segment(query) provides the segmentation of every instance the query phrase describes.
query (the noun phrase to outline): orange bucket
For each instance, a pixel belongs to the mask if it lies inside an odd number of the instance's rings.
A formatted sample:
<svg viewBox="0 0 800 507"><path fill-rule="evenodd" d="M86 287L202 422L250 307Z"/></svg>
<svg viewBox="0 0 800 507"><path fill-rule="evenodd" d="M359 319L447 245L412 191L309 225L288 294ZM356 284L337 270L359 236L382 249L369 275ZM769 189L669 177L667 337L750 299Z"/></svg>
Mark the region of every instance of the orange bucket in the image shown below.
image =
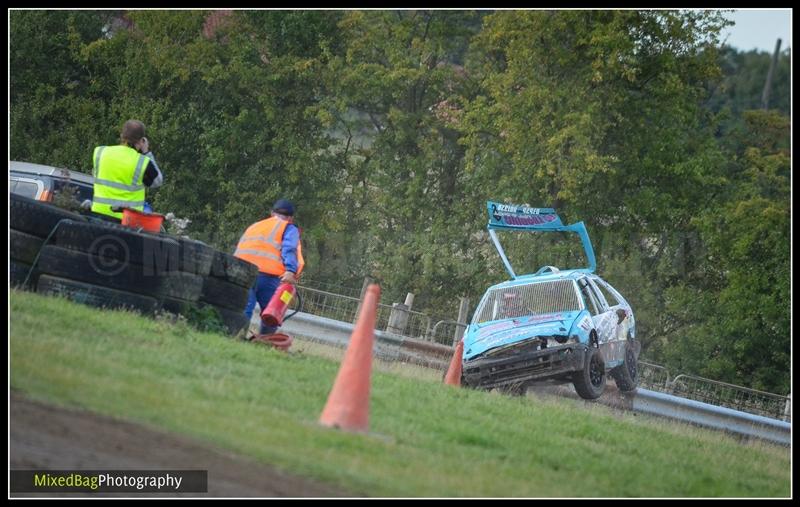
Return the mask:
<svg viewBox="0 0 800 507"><path fill-rule="evenodd" d="M125 208L122 212L122 218L121 225L134 228L140 228L145 231L159 233L161 229L165 216L160 214L152 213L146 213L131 209Z"/></svg>

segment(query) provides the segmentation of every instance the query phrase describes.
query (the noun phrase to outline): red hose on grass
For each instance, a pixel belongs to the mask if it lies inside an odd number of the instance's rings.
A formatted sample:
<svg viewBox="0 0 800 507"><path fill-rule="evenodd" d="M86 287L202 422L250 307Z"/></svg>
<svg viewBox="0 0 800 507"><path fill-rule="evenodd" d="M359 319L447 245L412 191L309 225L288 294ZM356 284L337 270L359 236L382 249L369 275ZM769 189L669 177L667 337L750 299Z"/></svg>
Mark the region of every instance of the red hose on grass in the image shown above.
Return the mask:
<svg viewBox="0 0 800 507"><path fill-rule="evenodd" d="M283 333L272 333L274 334L260 335L255 336L252 341L261 343L272 346L280 350L288 351L292 343L292 337Z"/></svg>

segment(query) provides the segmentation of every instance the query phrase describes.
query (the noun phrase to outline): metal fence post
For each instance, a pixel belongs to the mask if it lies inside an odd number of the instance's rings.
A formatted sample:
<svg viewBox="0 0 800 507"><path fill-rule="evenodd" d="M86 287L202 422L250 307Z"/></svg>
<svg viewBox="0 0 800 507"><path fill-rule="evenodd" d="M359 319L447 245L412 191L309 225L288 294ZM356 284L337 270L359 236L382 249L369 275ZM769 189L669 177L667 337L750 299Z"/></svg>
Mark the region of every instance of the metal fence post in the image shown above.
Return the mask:
<svg viewBox="0 0 800 507"><path fill-rule="evenodd" d="M359 300L355 314L353 318L353 323L356 322L360 313L361 306L368 287L372 282L371 277L365 276L359 296Z"/></svg>
<svg viewBox="0 0 800 507"><path fill-rule="evenodd" d="M469 299L466 297L460 297L459 309L458 314L457 323L465 325L463 326L457 325L455 329L453 340L453 346L457 345L458 343L463 337L467 322L467 317L469 309Z"/></svg>
<svg viewBox="0 0 800 507"><path fill-rule="evenodd" d="M408 311L409 309L407 305L399 303L393 303L386 329L387 332L403 335L407 326L409 314Z"/></svg>
<svg viewBox="0 0 800 507"><path fill-rule="evenodd" d="M787 398L784 409L784 418L783 416L784 421L790 421L791 417L791 391L787 396Z"/></svg>
<svg viewBox="0 0 800 507"><path fill-rule="evenodd" d="M413 293L407 293L404 303L408 310L412 309L413 302L415 297Z"/></svg>

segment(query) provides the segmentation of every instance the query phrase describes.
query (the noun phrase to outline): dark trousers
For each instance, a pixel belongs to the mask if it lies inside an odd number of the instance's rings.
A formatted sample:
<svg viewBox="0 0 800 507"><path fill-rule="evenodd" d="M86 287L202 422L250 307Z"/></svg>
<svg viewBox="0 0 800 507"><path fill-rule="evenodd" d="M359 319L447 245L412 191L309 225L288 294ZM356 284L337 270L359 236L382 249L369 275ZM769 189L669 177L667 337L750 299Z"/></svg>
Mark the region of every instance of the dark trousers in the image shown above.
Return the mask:
<svg viewBox="0 0 800 507"><path fill-rule="evenodd" d="M267 306L280 283L280 277L259 272L259 273L254 285L250 290L247 305L244 312L249 322L252 316L257 301L262 312ZM275 327L269 327L261 323L260 334L268 334L273 333L279 328Z"/></svg>

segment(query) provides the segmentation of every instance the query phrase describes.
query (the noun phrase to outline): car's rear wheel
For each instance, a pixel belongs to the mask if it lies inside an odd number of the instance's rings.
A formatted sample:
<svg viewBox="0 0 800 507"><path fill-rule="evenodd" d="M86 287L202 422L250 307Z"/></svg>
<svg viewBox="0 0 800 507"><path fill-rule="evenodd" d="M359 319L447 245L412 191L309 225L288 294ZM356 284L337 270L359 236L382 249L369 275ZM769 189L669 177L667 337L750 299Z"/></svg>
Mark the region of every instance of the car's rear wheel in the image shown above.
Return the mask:
<svg viewBox="0 0 800 507"><path fill-rule="evenodd" d="M638 385L639 378L638 363L632 342L630 340L626 342L624 363L612 369L610 373L620 391L625 392L630 392L635 391Z"/></svg>
<svg viewBox="0 0 800 507"><path fill-rule="evenodd" d="M588 399L596 399L600 397L605 390L606 380L605 364L598 348L594 347L590 347L587 352L582 370L578 371L573 374L573 384L577 393L581 398Z"/></svg>

